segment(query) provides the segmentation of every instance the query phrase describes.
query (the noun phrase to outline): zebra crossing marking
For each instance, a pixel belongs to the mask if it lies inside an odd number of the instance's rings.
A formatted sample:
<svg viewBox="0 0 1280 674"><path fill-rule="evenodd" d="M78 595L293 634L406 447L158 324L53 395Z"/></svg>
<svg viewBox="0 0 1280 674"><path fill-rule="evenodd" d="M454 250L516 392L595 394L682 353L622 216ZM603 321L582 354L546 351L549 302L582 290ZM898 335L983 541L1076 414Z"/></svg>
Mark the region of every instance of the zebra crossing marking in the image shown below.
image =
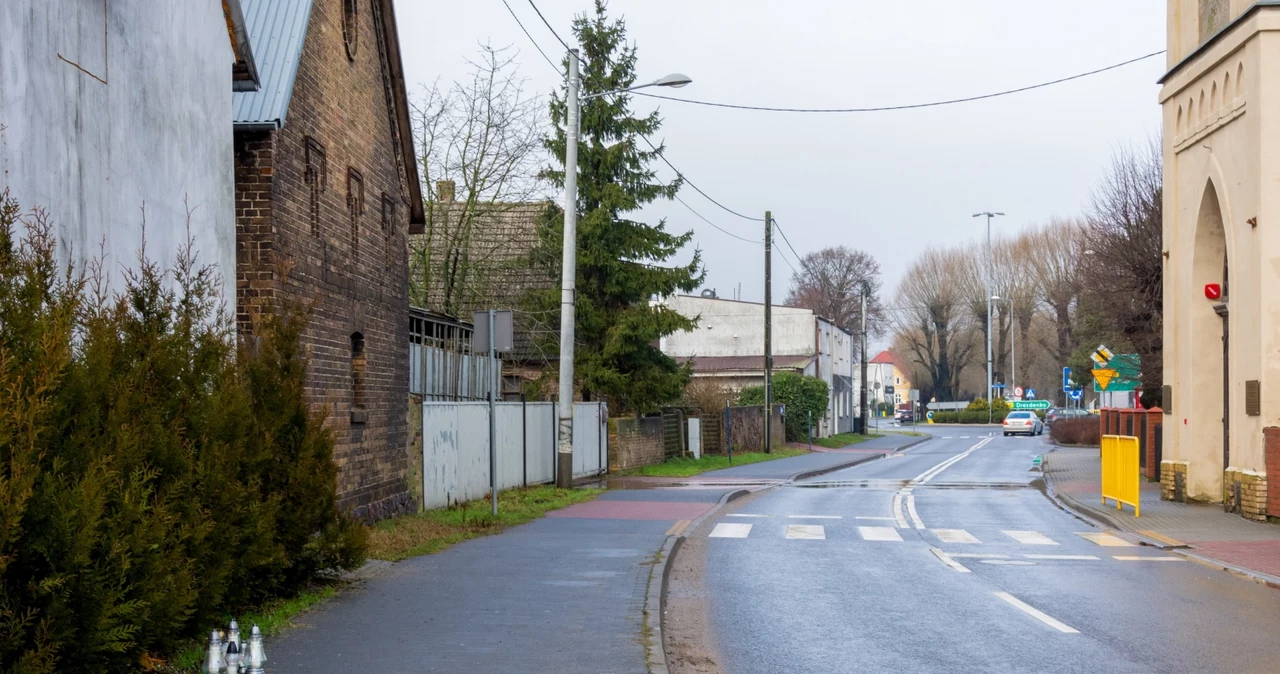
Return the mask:
<svg viewBox="0 0 1280 674"><path fill-rule="evenodd" d="M1060 544L1041 533L1035 531L1015 530L1004 530L1002 532L1019 543L1029 545L1050 545L1055 546Z"/></svg>
<svg viewBox="0 0 1280 674"><path fill-rule="evenodd" d="M1135 545L1109 532L1101 533L1077 533L1076 535L1100 546L1105 547L1136 547Z"/></svg>
<svg viewBox="0 0 1280 674"><path fill-rule="evenodd" d="M825 530L823 526L819 525L788 525L786 529L786 539L815 540L825 540Z"/></svg>
<svg viewBox="0 0 1280 674"><path fill-rule="evenodd" d="M748 538L753 525L749 524L727 523L718 523L709 536L719 538Z"/></svg>
<svg viewBox="0 0 1280 674"><path fill-rule="evenodd" d="M885 541L902 542L903 540L896 528L892 527L859 526L858 530L863 539L869 541Z"/></svg>
<svg viewBox="0 0 1280 674"><path fill-rule="evenodd" d="M982 542L979 539L963 529L933 529L931 530L943 543L970 544L977 544Z"/></svg>

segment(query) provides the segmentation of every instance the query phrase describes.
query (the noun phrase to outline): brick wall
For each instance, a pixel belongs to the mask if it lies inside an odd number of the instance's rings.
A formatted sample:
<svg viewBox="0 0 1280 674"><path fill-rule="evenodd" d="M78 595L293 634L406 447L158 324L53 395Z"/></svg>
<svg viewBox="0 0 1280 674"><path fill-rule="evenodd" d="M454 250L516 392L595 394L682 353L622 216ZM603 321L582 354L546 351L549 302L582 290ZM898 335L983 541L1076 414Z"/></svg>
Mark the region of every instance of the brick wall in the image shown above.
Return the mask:
<svg viewBox="0 0 1280 674"><path fill-rule="evenodd" d="M665 460L664 449L664 421L662 417L647 417L642 419L628 418L615 418L609 420L609 433L608 448L610 473L661 463Z"/></svg>
<svg viewBox="0 0 1280 674"><path fill-rule="evenodd" d="M1162 457L1157 456L1157 442L1156 438L1157 428L1163 425L1164 413L1159 407L1146 410L1145 439L1145 476L1149 479L1156 479L1160 477L1159 465Z"/></svg>
<svg viewBox="0 0 1280 674"><path fill-rule="evenodd" d="M1270 481L1267 498L1267 515L1274 517L1280 517L1280 428L1274 427L1265 428L1265 461L1266 473Z"/></svg>
<svg viewBox="0 0 1280 674"><path fill-rule="evenodd" d="M1185 502L1186 498L1186 488L1190 462L1167 460L1162 462L1161 469L1161 496L1162 500ZM1182 493L1177 493L1176 485L1181 475Z"/></svg>
<svg viewBox="0 0 1280 674"><path fill-rule="evenodd" d="M1253 471L1238 469L1227 469L1224 473L1223 501L1232 505L1237 508L1242 516L1249 519L1262 521L1266 521L1267 493L1267 484L1266 475ZM1238 484L1239 500L1237 503L1235 495Z"/></svg>
<svg viewBox="0 0 1280 674"><path fill-rule="evenodd" d="M407 283L408 175L399 152L398 136L410 130L396 128L385 76L381 35L374 30L376 3L359 3L358 48L352 59L343 43L342 0L315 0L285 125L278 132L237 132L238 302L247 307L253 297L276 293L313 305L311 322L303 338L311 358L307 393L314 404L328 409L327 423L334 433L339 505L362 519L375 520L411 510L414 506L406 483L408 467L408 288ZM365 353L361 376L354 377L353 334L362 335ZM287 277L276 278L275 265L283 263ZM238 318L249 312L238 306Z"/></svg>

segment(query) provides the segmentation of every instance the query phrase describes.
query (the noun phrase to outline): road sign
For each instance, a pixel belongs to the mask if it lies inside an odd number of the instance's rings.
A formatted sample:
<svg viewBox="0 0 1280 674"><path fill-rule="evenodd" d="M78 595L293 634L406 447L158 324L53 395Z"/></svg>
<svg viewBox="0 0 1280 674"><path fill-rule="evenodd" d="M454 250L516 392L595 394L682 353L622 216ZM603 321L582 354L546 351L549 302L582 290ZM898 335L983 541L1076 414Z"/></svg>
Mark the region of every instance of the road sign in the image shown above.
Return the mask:
<svg viewBox="0 0 1280 674"><path fill-rule="evenodd" d="M1013 404L1013 410L1047 410L1050 406L1049 401L1045 400L1030 400L1026 401L1015 401Z"/></svg>
<svg viewBox="0 0 1280 674"><path fill-rule="evenodd" d="M1092 370L1092 374L1095 379L1097 385L1102 391L1106 391L1111 382L1118 374L1117 370L1106 368L1100 368Z"/></svg>
<svg viewBox="0 0 1280 674"><path fill-rule="evenodd" d="M1025 397L1028 399L1036 399L1037 394L1035 389L1027 389Z"/></svg>
<svg viewBox="0 0 1280 674"><path fill-rule="evenodd" d="M1121 392L1134 391L1142 387L1142 378L1139 355L1135 354L1113 354L1107 365L1092 370L1095 380L1094 391ZM1099 372L1103 373L1100 377Z"/></svg>
<svg viewBox="0 0 1280 674"><path fill-rule="evenodd" d="M1017 398L1022 398L1024 394L1024 389L1021 387L1016 387L1014 390L1014 396Z"/></svg>
<svg viewBox="0 0 1280 674"><path fill-rule="evenodd" d="M1062 375L1062 388L1063 392L1070 392L1074 388L1070 385L1071 367L1063 367Z"/></svg>
<svg viewBox="0 0 1280 674"><path fill-rule="evenodd" d="M1083 396L1083 389L1079 388L1075 388L1070 391L1069 394L1072 400L1081 400Z"/></svg>
<svg viewBox="0 0 1280 674"><path fill-rule="evenodd" d="M1092 360L1099 365L1106 366L1115 355L1104 345L1100 345L1091 356Z"/></svg>

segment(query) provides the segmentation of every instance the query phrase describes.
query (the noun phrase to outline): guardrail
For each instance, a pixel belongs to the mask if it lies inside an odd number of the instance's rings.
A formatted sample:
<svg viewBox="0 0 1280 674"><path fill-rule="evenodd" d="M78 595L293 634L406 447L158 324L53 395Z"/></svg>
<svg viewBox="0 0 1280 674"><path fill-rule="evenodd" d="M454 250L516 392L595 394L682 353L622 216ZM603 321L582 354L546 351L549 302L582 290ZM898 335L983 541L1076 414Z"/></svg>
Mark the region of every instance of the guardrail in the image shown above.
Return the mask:
<svg viewBox="0 0 1280 674"><path fill-rule="evenodd" d="M1101 495L1103 504L1107 505L1108 499L1116 501L1117 510L1123 510L1123 505L1128 504L1134 508L1136 518L1140 515L1140 486L1141 476L1139 439L1131 436L1105 435L1101 440Z"/></svg>

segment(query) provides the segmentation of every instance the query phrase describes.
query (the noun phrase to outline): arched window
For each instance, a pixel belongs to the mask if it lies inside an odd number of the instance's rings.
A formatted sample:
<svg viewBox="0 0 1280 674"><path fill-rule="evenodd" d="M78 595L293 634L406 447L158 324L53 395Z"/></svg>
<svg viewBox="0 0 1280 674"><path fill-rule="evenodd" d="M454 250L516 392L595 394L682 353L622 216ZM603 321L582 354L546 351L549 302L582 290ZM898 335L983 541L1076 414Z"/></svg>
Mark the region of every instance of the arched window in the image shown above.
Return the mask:
<svg viewBox="0 0 1280 674"><path fill-rule="evenodd" d="M365 409L365 380L366 366L365 341L362 333L356 332L351 334L351 380L352 394L351 417L352 423L365 423L367 416Z"/></svg>
<svg viewBox="0 0 1280 674"><path fill-rule="evenodd" d="M1223 103L1229 107L1232 103L1235 97L1232 92L1231 85L1231 76L1230 72L1227 72L1224 78L1223 89Z"/></svg>
<svg viewBox="0 0 1280 674"><path fill-rule="evenodd" d="M343 36L347 57L353 61L358 50L358 0L343 0Z"/></svg>

